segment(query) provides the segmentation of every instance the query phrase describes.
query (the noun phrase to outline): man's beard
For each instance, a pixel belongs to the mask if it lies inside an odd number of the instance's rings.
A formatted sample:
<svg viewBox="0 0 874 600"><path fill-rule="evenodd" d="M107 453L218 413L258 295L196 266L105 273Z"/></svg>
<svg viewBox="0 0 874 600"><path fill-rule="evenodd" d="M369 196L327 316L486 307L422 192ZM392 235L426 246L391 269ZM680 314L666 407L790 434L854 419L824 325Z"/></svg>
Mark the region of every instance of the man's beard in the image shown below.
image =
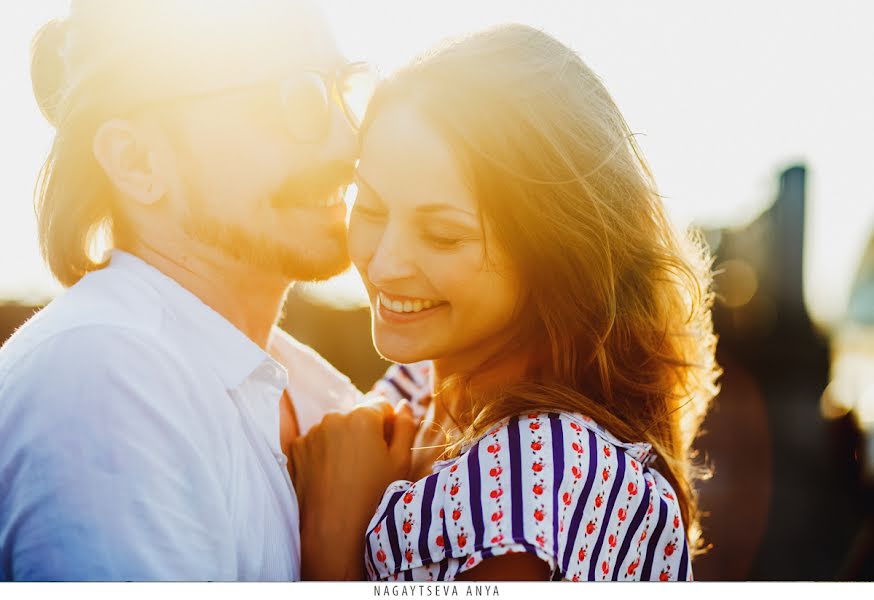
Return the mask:
<svg viewBox="0 0 874 600"><path fill-rule="evenodd" d="M190 211L183 222L183 230L191 239L220 251L227 257L261 273L281 276L291 281L322 281L344 272L350 265L346 236L343 228L324 236L315 247L274 241L264 235L251 233L239 225L224 222L218 218Z"/></svg>
<svg viewBox="0 0 874 600"><path fill-rule="evenodd" d="M191 185L187 185L189 202L188 211L182 221L183 230L192 239L220 251L229 258L262 273L278 275L294 281L321 281L342 273L350 266L345 226L343 222L316 238L306 232L296 237L293 223L289 224L289 233L285 241L280 242L264 234L253 233L238 223L228 222L211 214L206 204ZM270 210L281 210L326 198L343 189L351 180L353 164L329 163L288 178L270 200Z"/></svg>

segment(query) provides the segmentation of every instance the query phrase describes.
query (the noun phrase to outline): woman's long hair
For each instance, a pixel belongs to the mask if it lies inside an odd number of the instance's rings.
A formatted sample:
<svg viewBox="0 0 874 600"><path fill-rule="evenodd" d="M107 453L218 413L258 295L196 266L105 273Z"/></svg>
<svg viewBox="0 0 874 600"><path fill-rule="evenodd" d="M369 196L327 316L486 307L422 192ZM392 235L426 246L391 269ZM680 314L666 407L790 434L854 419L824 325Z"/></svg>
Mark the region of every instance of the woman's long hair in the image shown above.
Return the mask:
<svg viewBox="0 0 874 600"><path fill-rule="evenodd" d="M372 99L363 132L385 106L399 102L413 106L454 149L479 202L481 212L524 283L524 303L519 307L515 340L504 352L526 352L536 359L527 377L492 394L473 397L470 411L458 417L464 434L454 450L506 417L536 410L562 410L588 415L621 440L650 442L656 455L656 466L675 488L694 555L702 546L694 480L702 471L694 462L693 441L717 389L718 367L714 357L716 340L711 321L711 260L699 237L677 234L669 221L648 167L625 120L600 80L572 50L538 29L511 24L450 42L423 56L385 81Z"/></svg>

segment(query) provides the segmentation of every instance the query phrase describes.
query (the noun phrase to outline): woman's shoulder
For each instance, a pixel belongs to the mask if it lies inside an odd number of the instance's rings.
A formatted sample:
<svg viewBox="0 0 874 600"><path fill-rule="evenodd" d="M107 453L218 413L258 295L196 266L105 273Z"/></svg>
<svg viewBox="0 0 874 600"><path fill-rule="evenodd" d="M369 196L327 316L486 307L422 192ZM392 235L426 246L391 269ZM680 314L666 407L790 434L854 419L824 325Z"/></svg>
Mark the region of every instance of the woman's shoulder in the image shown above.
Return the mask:
<svg viewBox="0 0 874 600"><path fill-rule="evenodd" d="M677 547L677 559L685 540L675 495L666 480L649 467L650 445L623 443L586 416L560 412L537 412L505 419L465 448L458 458L435 465L435 473L417 482L397 482L389 488L369 528L368 543L374 575L384 578L394 573L449 561L456 574L473 567L485 558L511 552L531 552L549 564L553 573L569 579L602 579L624 569L622 579L661 576L657 561L646 562L646 552L660 543L669 557ZM676 568L671 579L687 572ZM434 579L441 575L435 566Z"/></svg>

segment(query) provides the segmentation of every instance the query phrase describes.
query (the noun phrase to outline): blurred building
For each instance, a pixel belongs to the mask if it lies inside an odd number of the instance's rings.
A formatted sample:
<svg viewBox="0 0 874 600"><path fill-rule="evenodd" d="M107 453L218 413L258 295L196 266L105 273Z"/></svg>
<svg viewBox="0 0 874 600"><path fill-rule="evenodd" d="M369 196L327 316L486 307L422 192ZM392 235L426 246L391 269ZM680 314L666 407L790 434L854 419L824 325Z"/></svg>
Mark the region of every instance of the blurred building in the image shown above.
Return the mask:
<svg viewBox="0 0 874 600"><path fill-rule="evenodd" d="M711 512L704 529L714 549L695 566L698 579L826 580L874 577L874 565L863 563L853 566L851 547L865 520L865 499L854 485L839 445L852 445L852 436L823 415L819 399L828 382L829 350L827 340L814 329L803 303L802 266L805 211L805 168L797 165L781 173L775 202L753 222L739 230L712 230L705 233L715 255L717 301L713 319L720 338L718 356L725 370L721 393L704 427L707 431L699 444L713 465L714 477L702 485L702 509Z"/></svg>

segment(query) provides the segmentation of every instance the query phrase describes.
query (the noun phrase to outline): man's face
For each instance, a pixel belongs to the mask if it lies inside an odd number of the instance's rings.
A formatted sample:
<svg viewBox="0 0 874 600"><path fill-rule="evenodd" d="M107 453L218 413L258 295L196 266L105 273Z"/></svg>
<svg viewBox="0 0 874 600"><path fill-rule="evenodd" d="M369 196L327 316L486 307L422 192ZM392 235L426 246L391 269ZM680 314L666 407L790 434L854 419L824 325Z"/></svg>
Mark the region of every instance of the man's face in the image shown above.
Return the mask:
<svg viewBox="0 0 874 600"><path fill-rule="evenodd" d="M290 24L286 38L278 41L262 56L252 55L251 67L240 61L224 82L221 73L209 87L216 92L172 103L163 120L167 143L162 157L169 180L165 211L168 227L260 273L296 280L321 280L343 271L349 264L345 233L345 187L351 180L357 149L355 133L339 104L328 99L328 110L307 87L320 79L308 69L331 75L343 63L325 23L316 14L285 16ZM301 138L299 130L319 121L325 122L324 135L312 140ZM279 82L286 77L292 84L283 88ZM305 37L297 32L306 29Z"/></svg>

